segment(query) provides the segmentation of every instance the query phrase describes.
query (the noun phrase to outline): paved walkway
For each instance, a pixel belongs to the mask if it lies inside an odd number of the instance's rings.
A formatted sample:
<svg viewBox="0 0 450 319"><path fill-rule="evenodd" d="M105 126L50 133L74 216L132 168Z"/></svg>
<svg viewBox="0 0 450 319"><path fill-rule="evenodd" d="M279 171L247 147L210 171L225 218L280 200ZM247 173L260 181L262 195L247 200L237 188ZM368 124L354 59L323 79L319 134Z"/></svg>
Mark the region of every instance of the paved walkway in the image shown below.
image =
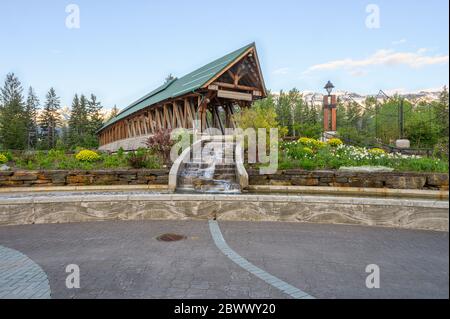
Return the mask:
<svg viewBox="0 0 450 319"><path fill-rule="evenodd" d="M293 297L248 271L227 256L216 246L207 221L152 221L122 222L36 225L0 227L0 249L0 261L4 263L5 256L21 252L41 267L48 277L52 298L290 298ZM449 298L449 243L448 233L348 226L280 223L219 222L223 236L230 249L257 268L317 298ZM378 264L381 274L379 289L368 289L365 284L367 274L364 268L369 264ZM66 267L71 263L80 267L80 289L70 289L66 288ZM155 239L158 235L169 232L187 235L187 240L176 242L160 242ZM0 279L11 274L13 268L0 266ZM0 281L0 291L10 290L11 285ZM35 277L45 281L45 276L33 269L28 277L36 271ZM36 295L23 295L22 297L39 297Z"/></svg>
<svg viewBox="0 0 450 319"><path fill-rule="evenodd" d="M46 299L50 298L50 288L47 276L41 267L40 267L25 255L15 250L0 246L0 298L5 299L28 299L32 298L37 299Z"/></svg>

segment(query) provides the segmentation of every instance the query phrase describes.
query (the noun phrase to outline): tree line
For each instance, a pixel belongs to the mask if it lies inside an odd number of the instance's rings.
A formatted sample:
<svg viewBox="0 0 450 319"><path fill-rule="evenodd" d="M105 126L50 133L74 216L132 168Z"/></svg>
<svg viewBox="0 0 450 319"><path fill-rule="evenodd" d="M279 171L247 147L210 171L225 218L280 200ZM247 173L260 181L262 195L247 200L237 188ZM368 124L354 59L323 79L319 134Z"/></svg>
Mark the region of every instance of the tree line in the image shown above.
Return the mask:
<svg viewBox="0 0 450 319"><path fill-rule="evenodd" d="M47 150L55 148L64 149L73 149L77 147L92 148L98 147L98 141L95 132L103 126L104 120L102 112L103 108L94 93L88 96L75 94L72 103L68 125L63 125L63 120L61 114L61 101L54 88L50 88L42 105L34 89L29 87L25 98L22 85L18 78L13 72L6 76L4 84L0 91L0 149L23 150ZM119 110L115 107L110 116L115 116Z"/></svg>
<svg viewBox="0 0 450 319"><path fill-rule="evenodd" d="M440 93L439 98L434 101L425 101L411 102L398 95L382 100L372 97L368 97L363 104L350 99L338 99L337 110L337 120L338 134L344 139L354 144L363 146L394 145L396 140L402 137L410 140L413 148L433 149L439 153L448 157L449 131L449 101L448 90L445 86ZM286 92L282 91L278 94L271 93L267 98L254 103L253 112L260 110L262 117L272 116L270 110L275 113L278 126L284 128L288 136L320 138L323 131L323 114L321 105L306 101L303 95L295 88ZM400 117L401 104L403 109L403 130L401 130ZM251 120L259 117L255 114L251 114Z"/></svg>
<svg viewBox="0 0 450 319"><path fill-rule="evenodd" d="M0 148L17 150L32 149L50 149L54 148L73 149L77 147L92 148L99 147L96 132L104 123L102 112L103 107L94 94L88 96L75 94L72 103L67 127L62 125L60 100L53 87L49 89L42 106L33 88L29 88L25 99L22 85L15 74L11 73L6 76L5 82L0 91ZM337 112L338 133L344 139L358 145L369 146L380 144L392 145L400 137L409 138L413 147L437 150L441 154L448 157L449 131L449 102L448 89L444 87L437 101L412 103L398 95L382 101L369 96L363 104L350 100L338 99ZM239 116L239 121L242 126L270 127L279 126L286 135L319 138L322 133L322 106L307 101L299 91L295 88L286 92L282 91L278 94L270 93L268 97L255 103L251 109L244 110ZM399 112L401 104L403 111L403 130L400 129ZM119 110L114 107L109 118L116 116Z"/></svg>

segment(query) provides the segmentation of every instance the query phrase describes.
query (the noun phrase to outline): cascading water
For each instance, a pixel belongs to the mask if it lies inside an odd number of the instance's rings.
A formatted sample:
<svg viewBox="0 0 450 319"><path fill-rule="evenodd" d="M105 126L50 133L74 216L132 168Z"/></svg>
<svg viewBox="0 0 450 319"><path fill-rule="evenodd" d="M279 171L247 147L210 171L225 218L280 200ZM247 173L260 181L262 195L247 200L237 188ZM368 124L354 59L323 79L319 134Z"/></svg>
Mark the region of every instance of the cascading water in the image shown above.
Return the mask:
<svg viewBox="0 0 450 319"><path fill-rule="evenodd" d="M186 192L209 193L240 193L240 187L237 182L235 170L234 151L235 143L225 143L221 142L210 142L202 149L201 156L193 156L193 158L189 163L185 163L178 176L177 191Z"/></svg>

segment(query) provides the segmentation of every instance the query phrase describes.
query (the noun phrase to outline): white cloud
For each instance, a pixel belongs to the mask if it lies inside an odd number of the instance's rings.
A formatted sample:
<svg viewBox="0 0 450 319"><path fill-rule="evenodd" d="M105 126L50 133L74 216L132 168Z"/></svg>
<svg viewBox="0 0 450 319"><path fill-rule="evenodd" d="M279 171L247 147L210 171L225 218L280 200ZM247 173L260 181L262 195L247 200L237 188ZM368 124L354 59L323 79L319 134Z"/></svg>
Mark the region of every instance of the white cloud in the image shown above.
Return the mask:
<svg viewBox="0 0 450 319"><path fill-rule="evenodd" d="M340 60L336 60L325 63L314 65L307 69L305 73L317 71L345 69L350 71L361 70L366 67L373 66L383 66L406 65L410 67L415 68L438 64L445 64L449 62L449 55L424 55L428 50L422 48L415 52L397 52L393 50L378 50L372 55L364 59L357 60L349 58Z"/></svg>
<svg viewBox="0 0 450 319"><path fill-rule="evenodd" d="M407 41L407 39L406 38L402 38L402 39L395 41L392 42L393 45L397 45L406 43Z"/></svg>
<svg viewBox="0 0 450 319"><path fill-rule="evenodd" d="M367 75L367 71L360 69L354 69L356 70L352 70L349 72L351 76L355 77L359 77Z"/></svg>
<svg viewBox="0 0 450 319"><path fill-rule="evenodd" d="M428 48L419 48L417 52L419 54L424 54L430 51L432 51Z"/></svg>
<svg viewBox="0 0 450 319"><path fill-rule="evenodd" d="M289 73L289 68L285 67L284 68L280 68L273 71L272 74L277 75L285 75Z"/></svg>

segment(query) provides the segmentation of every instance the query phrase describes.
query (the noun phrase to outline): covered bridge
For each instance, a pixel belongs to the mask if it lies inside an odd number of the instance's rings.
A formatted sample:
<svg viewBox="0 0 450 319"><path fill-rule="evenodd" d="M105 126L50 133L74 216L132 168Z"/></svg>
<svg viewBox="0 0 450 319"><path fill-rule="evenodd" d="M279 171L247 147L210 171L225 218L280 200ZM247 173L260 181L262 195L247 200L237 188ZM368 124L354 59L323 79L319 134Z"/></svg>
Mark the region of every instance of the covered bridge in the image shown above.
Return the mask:
<svg viewBox="0 0 450 319"><path fill-rule="evenodd" d="M121 147L126 150L132 150L143 146L144 141L155 132L161 129L171 129L180 127L199 131L203 131L207 128L212 127L219 129L224 133L225 129L235 127L232 116L238 108L250 107L254 100L263 98L267 95L255 45L252 43L204 66L180 78L173 79L144 96L124 109L115 117L106 123L98 132L100 150L115 151Z"/></svg>

